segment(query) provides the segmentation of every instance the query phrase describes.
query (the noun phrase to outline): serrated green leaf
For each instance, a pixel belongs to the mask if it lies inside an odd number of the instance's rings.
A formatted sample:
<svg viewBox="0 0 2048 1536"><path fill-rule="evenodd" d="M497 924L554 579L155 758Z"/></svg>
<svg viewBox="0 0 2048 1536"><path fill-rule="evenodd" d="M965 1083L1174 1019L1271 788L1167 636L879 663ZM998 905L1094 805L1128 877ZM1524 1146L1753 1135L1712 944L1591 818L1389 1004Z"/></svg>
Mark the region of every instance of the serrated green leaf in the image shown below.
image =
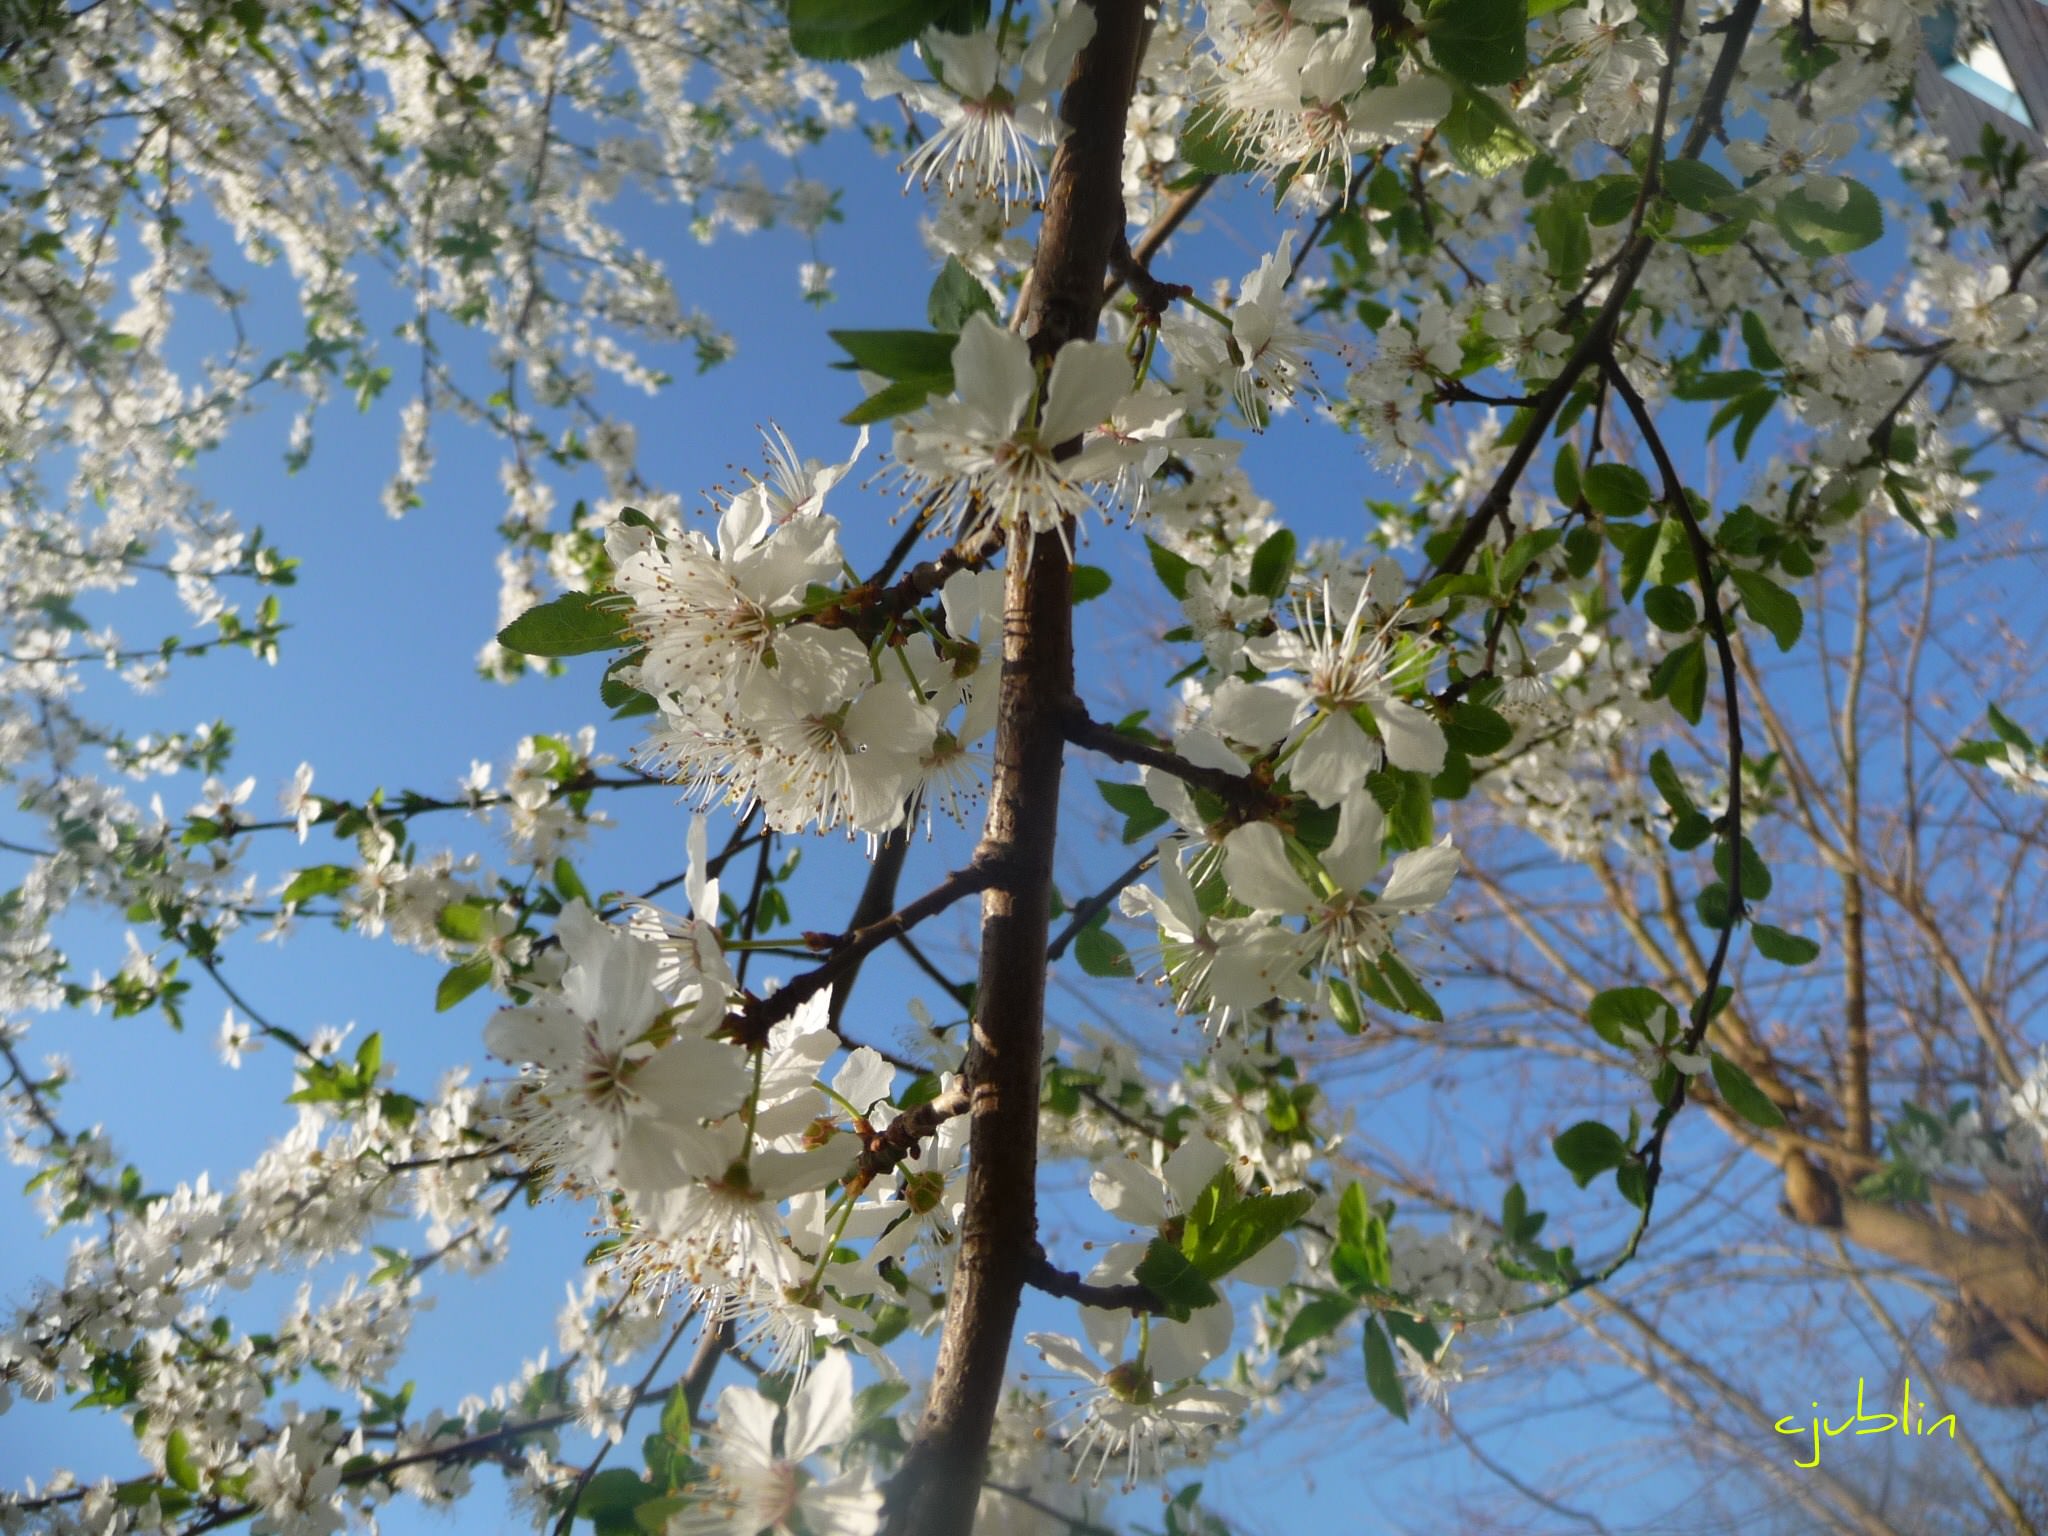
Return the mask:
<svg viewBox="0 0 2048 1536"><path fill-rule="evenodd" d="M1420 983L1391 949L1380 957L1377 968L1401 1012L1431 1022L1442 1022L1443 1015L1434 997Z"/></svg>
<svg viewBox="0 0 2048 1536"><path fill-rule="evenodd" d="M1304 1190L1280 1194L1251 1195L1235 1201L1203 1232L1197 1251L1190 1255L1197 1269L1209 1280L1220 1279L1256 1255L1300 1220L1314 1200L1313 1193ZM1233 1179L1235 1175L1226 1169L1224 1175Z"/></svg>
<svg viewBox="0 0 2048 1536"><path fill-rule="evenodd" d="M1573 199L1554 194L1548 201L1539 204L1531 218L1531 224L1546 258L1547 268L1552 278L1568 285L1576 285L1590 263L1592 248L1589 225L1583 208Z"/></svg>
<svg viewBox="0 0 2048 1536"><path fill-rule="evenodd" d="M1434 840L1432 781L1430 776L1389 766L1367 776L1367 787L1386 817L1385 833L1388 845L1402 849L1414 849L1426 846Z"/></svg>
<svg viewBox="0 0 2048 1536"><path fill-rule="evenodd" d="M1557 500L1568 509L1573 508L1581 498L1582 490L1577 449L1573 443L1567 441L1558 448L1553 465L1553 487Z"/></svg>
<svg viewBox="0 0 2048 1536"><path fill-rule="evenodd" d="M1209 1281L1179 1247L1163 1238L1153 1238L1135 1270L1135 1279L1153 1293L1177 1320L1185 1320L1194 1310L1214 1304L1220 1299Z"/></svg>
<svg viewBox="0 0 2048 1536"><path fill-rule="evenodd" d="M1000 319L995 304L980 281L969 272L955 256L949 255L929 293L927 303L927 317L935 332L957 334L974 314L983 314L994 320Z"/></svg>
<svg viewBox="0 0 2048 1536"><path fill-rule="evenodd" d="M1443 732L1450 747L1470 757L1483 757L1505 749L1514 739L1514 728L1504 717L1485 705L1462 700L1454 709L1450 718L1442 723Z"/></svg>
<svg viewBox="0 0 2048 1536"><path fill-rule="evenodd" d="M1728 887L1720 881L1715 881L1703 888L1695 898L1695 911L1701 923L1715 931L1732 925L1733 918Z"/></svg>
<svg viewBox="0 0 2048 1536"><path fill-rule="evenodd" d="M916 380L897 380L888 383L864 399L860 404L840 418L842 424L854 426L875 424L919 408L934 393L944 394L951 390L950 373L943 382Z"/></svg>
<svg viewBox="0 0 2048 1536"><path fill-rule="evenodd" d="M562 657L618 648L626 644L626 609L621 602L587 593L571 593L528 610L501 630L496 638L504 648L527 656Z"/></svg>
<svg viewBox="0 0 2048 1536"><path fill-rule="evenodd" d="M1600 463L1587 469L1581 475L1582 491L1587 502L1604 516L1612 518L1629 518L1640 514L1653 500L1651 487L1641 472L1631 466L1615 463Z"/></svg>
<svg viewBox="0 0 2048 1536"><path fill-rule="evenodd" d="M482 941L486 925L486 905L473 899L450 904L441 908L436 918L436 929L444 937L457 943L476 943Z"/></svg>
<svg viewBox="0 0 2048 1536"><path fill-rule="evenodd" d="M854 366L892 380L918 382L937 392L951 387L953 351L959 340L956 335L932 331L886 330L836 330L827 332L831 339L847 352Z"/></svg>

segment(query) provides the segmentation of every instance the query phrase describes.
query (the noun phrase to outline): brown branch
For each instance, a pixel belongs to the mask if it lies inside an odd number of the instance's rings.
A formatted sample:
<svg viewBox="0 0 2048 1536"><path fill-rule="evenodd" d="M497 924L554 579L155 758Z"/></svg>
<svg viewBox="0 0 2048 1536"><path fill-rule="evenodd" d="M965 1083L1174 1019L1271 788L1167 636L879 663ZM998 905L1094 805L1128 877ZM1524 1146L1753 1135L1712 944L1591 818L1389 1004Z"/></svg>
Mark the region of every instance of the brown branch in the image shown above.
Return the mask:
<svg viewBox="0 0 2048 1536"><path fill-rule="evenodd" d="M1137 859L1109 884L1073 907L1069 921L1048 947L1047 962L1057 962L1068 947L1088 924L1151 866L1157 856L1155 852L1148 851Z"/></svg>
<svg viewBox="0 0 2048 1536"><path fill-rule="evenodd" d="M1028 1274L1028 1283L1034 1288L1059 1298L1074 1301L1082 1305L1110 1310L1125 1310L1163 1316L1167 1309L1162 1301L1145 1285L1135 1282L1114 1285L1096 1284L1085 1281L1076 1273L1056 1268L1041 1248L1035 1255Z"/></svg>
<svg viewBox="0 0 2048 1536"><path fill-rule="evenodd" d="M1160 769L1194 787L1212 793L1234 808L1256 818L1275 807L1276 797L1254 778L1198 765L1165 748L1154 746L1093 719L1077 700L1063 711L1062 726L1068 741L1121 762Z"/></svg>
<svg viewBox="0 0 2048 1536"><path fill-rule="evenodd" d="M1005 598L1004 648L993 779L977 865L1002 871L984 895L977 1003L965 1073L972 1095L969 1169L958 1251L931 1391L916 1439L889 1486L885 1516L888 1536L967 1536L974 1524L1014 1323L1035 1250L1037 1150L1047 938L1063 753L1063 716L1073 693L1070 564L1064 539L1036 540L1027 526L1011 534ZM1144 0L1095 0L1096 32L1077 59L1059 108L1068 133L1054 157L1031 280L1019 315L1036 359L1048 362L1066 342L1095 336L1115 237L1125 224L1121 182L1125 120L1149 30Z"/></svg>
<svg viewBox="0 0 2048 1536"><path fill-rule="evenodd" d="M970 1111L971 1097L963 1083L895 1117L883 1130L869 1134L848 1188L857 1194L876 1178L891 1171L918 1152L921 1142L948 1121Z"/></svg>
<svg viewBox="0 0 2048 1536"><path fill-rule="evenodd" d="M848 931L857 932L886 917L892 910L909 847L908 827L900 827L883 837L872 862L860 896L848 922ZM843 974L830 999L828 1017L830 1027L836 1035L864 956L856 958Z"/></svg>
<svg viewBox="0 0 2048 1536"><path fill-rule="evenodd" d="M832 951L820 965L792 979L766 997L750 997L728 1016L720 1033L751 1049L765 1042L771 1027L792 1017L804 1002L854 972L867 954L969 894L988 890L998 879L998 862L984 847L967 866L950 874L931 890L888 916L841 935L806 935L812 947Z"/></svg>

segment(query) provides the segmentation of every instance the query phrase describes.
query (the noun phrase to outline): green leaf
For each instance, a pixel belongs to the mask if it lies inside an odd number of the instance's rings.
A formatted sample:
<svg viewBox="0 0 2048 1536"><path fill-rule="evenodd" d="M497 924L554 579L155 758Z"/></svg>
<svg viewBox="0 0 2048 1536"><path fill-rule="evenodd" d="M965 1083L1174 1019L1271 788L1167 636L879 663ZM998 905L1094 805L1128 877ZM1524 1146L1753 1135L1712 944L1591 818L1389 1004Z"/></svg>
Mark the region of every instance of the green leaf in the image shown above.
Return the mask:
<svg viewBox="0 0 2048 1536"><path fill-rule="evenodd" d="M1695 898L1695 911L1701 922L1707 927L1717 930L1731 926L1734 919L1730 904L1728 886L1716 880L1703 888Z"/></svg>
<svg viewBox="0 0 2048 1536"><path fill-rule="evenodd" d="M1584 496L1590 505L1604 516L1624 519L1636 516L1648 507L1653 498L1649 483L1639 471L1630 466L1616 463L1601 463L1586 469L1581 477Z"/></svg>
<svg viewBox="0 0 2048 1536"><path fill-rule="evenodd" d="M1474 85L1504 85L1519 79L1527 70L1525 40L1528 12L1526 0L1440 0L1430 8L1423 25L1432 59L1444 72Z"/></svg>
<svg viewBox="0 0 2048 1536"><path fill-rule="evenodd" d="M840 418L842 424L855 426L876 424L918 408L934 393L945 393L950 390L951 382L950 374L942 384L918 380L893 380L870 395L857 406Z"/></svg>
<svg viewBox="0 0 2048 1536"><path fill-rule="evenodd" d="M488 983L491 973L491 962L488 954L478 954L455 966L444 975L437 987L435 998L436 1012L448 1010Z"/></svg>
<svg viewBox="0 0 2048 1536"><path fill-rule="evenodd" d="M1091 600L1104 594L1110 590L1112 583L1109 572L1091 565L1077 564L1071 568L1071 601L1077 605Z"/></svg>
<svg viewBox="0 0 2048 1536"><path fill-rule="evenodd" d="M1596 1034L1605 1042L1618 1048L1624 1046L1624 1029L1633 1028L1654 1039L1662 1038L1665 1016L1674 1012L1668 1001L1654 989L1638 987L1601 990L1589 1003L1587 1017Z"/></svg>
<svg viewBox="0 0 2048 1536"><path fill-rule="evenodd" d="M1987 702L1986 708L1987 722L2002 741L2027 753L2034 752L2034 743L2028 732L1996 705Z"/></svg>
<svg viewBox="0 0 2048 1536"><path fill-rule="evenodd" d="M1506 719L1486 705L1461 700L1454 710L1450 719L1441 723L1447 743L1454 749L1471 757L1482 757L1505 749L1513 740L1514 728Z"/></svg>
<svg viewBox="0 0 2048 1536"><path fill-rule="evenodd" d="M1297 546L1295 535L1289 529L1281 528L1262 541L1253 554L1246 589L1252 594L1275 600L1282 595L1293 572Z"/></svg>
<svg viewBox="0 0 2048 1536"><path fill-rule="evenodd" d="M1741 841L1741 873L1740 888L1745 901L1761 901L1769 896L1773 883L1767 865L1748 837L1744 836ZM1713 859L1716 874L1724 883L1729 880L1731 860L1730 843L1724 838L1716 844Z"/></svg>
<svg viewBox="0 0 2048 1536"><path fill-rule="evenodd" d="M1682 717L1692 724L1698 724L1703 714L1706 686L1706 667L1702 641L1696 639L1664 656L1653 673L1648 696L1652 698L1667 698Z"/></svg>
<svg viewBox="0 0 2048 1536"><path fill-rule="evenodd" d="M1369 774L1366 786L1386 816L1386 839L1391 846L1405 849L1421 848L1433 841L1432 779L1422 773L1388 767Z"/></svg>
<svg viewBox="0 0 2048 1536"><path fill-rule="evenodd" d="M1649 766L1651 778L1665 802L1675 814L1683 816L1695 813L1697 808L1668 754L1662 748L1652 753Z"/></svg>
<svg viewBox="0 0 2048 1536"><path fill-rule="evenodd" d="M1130 977L1136 974L1123 943L1098 923L1083 929L1074 942L1074 955L1086 974L1098 977Z"/></svg>
<svg viewBox="0 0 2048 1536"><path fill-rule="evenodd" d="M612 1468L600 1472L584 1486L575 1506L576 1517L593 1521L601 1534L616 1531L636 1531L632 1516L637 1506L660 1494L636 1472L625 1468Z"/></svg>
<svg viewBox="0 0 2048 1536"><path fill-rule="evenodd" d="M1193 170L1207 174L1218 175L1245 173L1257 169L1258 161L1247 153L1247 141L1240 116L1208 108L1200 108L1188 113L1178 144L1178 156Z"/></svg>
<svg viewBox="0 0 2048 1536"><path fill-rule="evenodd" d="M1364 1359L1367 1385L1373 1397L1397 1419L1407 1422L1408 1408L1404 1392L1395 1367L1393 1350L1377 1316L1369 1317L1364 1330Z"/></svg>
<svg viewBox="0 0 2048 1536"><path fill-rule="evenodd" d="M838 61L866 58L890 52L914 40L951 8L951 0L789 0L790 42L798 54L808 59Z"/></svg>
<svg viewBox="0 0 2048 1536"><path fill-rule="evenodd" d="M1697 568L1686 530L1681 520L1675 517L1664 517L1657 523L1657 536L1646 573L1654 584L1677 587L1691 586L1697 579Z"/></svg>
<svg viewBox="0 0 2048 1536"><path fill-rule="evenodd" d="M929 293L927 303L927 318L936 332L958 334L972 314L984 314L994 321L999 319L995 304L981 283L953 256L949 255Z"/></svg>
<svg viewBox="0 0 2048 1536"><path fill-rule="evenodd" d="M1724 1102L1743 1118L1767 1130L1785 1125L1783 1113L1759 1088L1744 1070L1716 1050L1711 1055L1711 1069L1716 1088Z"/></svg>
<svg viewBox="0 0 2048 1536"><path fill-rule="evenodd" d="M298 905L317 897L338 894L350 888L354 882L356 872L351 866L333 865L320 865L296 871L281 895L282 902L289 905Z"/></svg>
<svg viewBox="0 0 2048 1536"><path fill-rule="evenodd" d="M1396 1341L1406 1341L1424 1360L1435 1361L1442 1351L1443 1342L1434 1325L1427 1321L1398 1311L1388 1310L1380 1314L1381 1323Z"/></svg>
<svg viewBox="0 0 2048 1536"><path fill-rule="evenodd" d="M458 943L476 943L482 940L486 926L486 912L491 905L473 898L442 907L436 917L436 927L441 936Z"/></svg>
<svg viewBox="0 0 2048 1536"><path fill-rule="evenodd" d="M192 1456L188 1438L181 1428L171 1431L165 1450L165 1466L167 1474L175 1485L189 1493L198 1493L200 1486L199 1470Z"/></svg>
<svg viewBox="0 0 2048 1536"><path fill-rule="evenodd" d="M1875 243L1884 233L1880 202L1867 187L1849 179L1846 198L1840 208L1831 208L1802 189L1781 196L1774 211L1774 222L1787 241L1800 254L1813 259L1850 253Z"/></svg>
<svg viewBox="0 0 2048 1536"><path fill-rule="evenodd" d="M1620 1166L1628 1159L1628 1148L1617 1133L1603 1123L1588 1120L1576 1124L1554 1138L1553 1149L1558 1160L1572 1175L1577 1185L1583 1188L1603 1172Z"/></svg>
<svg viewBox="0 0 2048 1536"><path fill-rule="evenodd" d="M1577 449L1573 443L1567 442L1559 447L1553 465L1553 485L1557 500L1568 509L1574 507L1580 499L1582 488Z"/></svg>
<svg viewBox="0 0 2048 1536"><path fill-rule="evenodd" d="M1584 212L1576 201L1559 193L1537 207L1531 220L1538 242L1545 253L1548 271L1553 278L1568 285L1576 285L1591 261L1592 248L1589 226Z"/></svg>
<svg viewBox="0 0 2048 1536"><path fill-rule="evenodd" d="M1510 109L1482 91L1459 90L1440 132L1455 164L1469 174L1482 177L1495 177L1539 153L1541 147L1519 125Z"/></svg>
<svg viewBox="0 0 2048 1536"><path fill-rule="evenodd" d="M1665 162L1661 172L1664 189L1684 207L1701 212L1710 212L1719 200L1736 196L1739 190L1719 171L1698 159L1675 159Z"/></svg>
<svg viewBox="0 0 2048 1536"><path fill-rule="evenodd" d="M1641 177L1634 174L1619 173L1602 176L1592 183L1593 189L1588 208L1589 222L1596 226L1606 227L1621 223L1631 215L1641 194Z"/></svg>
<svg viewBox="0 0 2048 1536"><path fill-rule="evenodd" d="M1443 1016L1435 999L1419 982L1391 949L1381 955L1377 967L1400 1011L1430 1022L1442 1022Z"/></svg>
<svg viewBox="0 0 2048 1536"><path fill-rule="evenodd" d="M837 330L828 332L829 337L849 354L853 366L895 381L913 381L929 385L933 391L950 390L952 381L952 355L959 337L934 331L896 330Z"/></svg>
<svg viewBox="0 0 2048 1536"><path fill-rule="evenodd" d="M1380 1220L1372 1208L1368 1192L1364 1185L1355 1182L1347 1186L1340 1200L1338 1216L1338 1232L1340 1244L1351 1246L1367 1244L1371 1227ZM1384 1279L1375 1279L1374 1284L1384 1284ZM1382 1228L1381 1235L1383 1245L1384 1233Z"/></svg>
<svg viewBox="0 0 2048 1536"><path fill-rule="evenodd" d="M1746 612L1770 632L1781 650L1788 652L1794 648L1803 630L1803 612L1796 596L1767 577L1755 572L1736 569L1730 571L1731 580L1741 594Z"/></svg>
<svg viewBox="0 0 2048 1536"><path fill-rule="evenodd" d="M1228 1208L1214 1227L1204 1231L1198 1251L1191 1256L1196 1267L1209 1280L1221 1279L1281 1236L1305 1214L1314 1199L1312 1192L1303 1190L1280 1194L1263 1194L1244 1197Z"/></svg>
<svg viewBox="0 0 2048 1536"><path fill-rule="evenodd" d="M1772 345L1761 318L1753 311L1745 310L1741 320L1741 331L1747 356L1752 368L1764 370L1775 370L1783 367L1783 360Z"/></svg>
<svg viewBox="0 0 2048 1536"><path fill-rule="evenodd" d="M501 630L496 638L505 649L529 656L561 657L619 648L626 644L626 615L623 604L587 593L571 593L528 610Z"/></svg>
<svg viewBox="0 0 2048 1536"><path fill-rule="evenodd" d="M1163 1238L1154 1237L1135 1270L1135 1278L1156 1296L1176 1320L1183 1321L1196 1309L1214 1304L1220 1299L1209 1281L1179 1247Z"/></svg>
<svg viewBox="0 0 2048 1536"><path fill-rule="evenodd" d="M1332 1296L1316 1297L1306 1303L1289 1322L1281 1340L1279 1351L1282 1356L1304 1345L1334 1333L1357 1308L1348 1298Z"/></svg>
<svg viewBox="0 0 2048 1536"><path fill-rule="evenodd" d="M1191 562L1148 537L1145 540L1152 565L1161 582L1176 600L1184 600L1187 594L1187 579L1196 569Z"/></svg>
<svg viewBox="0 0 2048 1536"><path fill-rule="evenodd" d="M1767 924L1752 923L1751 935L1759 952L1776 963L1792 966L1804 965L1816 959L1822 950L1820 944L1813 940Z"/></svg>
<svg viewBox="0 0 2048 1536"><path fill-rule="evenodd" d="M1697 627L1698 613L1694 601L1686 591L1675 586L1659 585L1650 588L1643 596L1644 613L1659 629L1671 633L1686 633Z"/></svg>

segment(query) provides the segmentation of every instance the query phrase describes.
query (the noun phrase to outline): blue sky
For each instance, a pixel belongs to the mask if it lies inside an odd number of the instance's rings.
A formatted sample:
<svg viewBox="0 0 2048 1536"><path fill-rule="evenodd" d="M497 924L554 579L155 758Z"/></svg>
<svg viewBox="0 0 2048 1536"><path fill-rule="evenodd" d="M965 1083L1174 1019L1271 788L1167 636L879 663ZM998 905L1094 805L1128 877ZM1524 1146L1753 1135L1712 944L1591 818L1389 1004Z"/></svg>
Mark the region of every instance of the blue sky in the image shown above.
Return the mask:
<svg viewBox="0 0 2048 1536"><path fill-rule="evenodd" d="M366 415L338 402L320 417L315 458L296 478L282 472L286 412L263 411L195 470L204 488L302 562L299 585L282 595L290 629L276 669L237 653L180 664L156 694L134 700L104 677L90 683L89 708L139 730L175 730L224 716L238 728L229 781L253 774L263 815L300 760L316 766L315 792L360 800L374 785L446 795L477 756L503 766L521 735L600 724L600 746L623 756L636 728L604 724L593 659L572 663L567 678L500 687L477 680L472 660L496 620L497 451L482 434L442 421L424 507L394 523L376 502L395 459L396 409L409 375L394 348L398 386ZM833 419L858 398L852 376L831 371L827 327L921 326L931 267L887 165L848 142L812 156L806 172L846 186L851 221L823 236L839 299L823 311L800 302L796 273L806 243L782 230L694 245L679 210L634 207L625 222L633 240L670 258L679 292L739 338L736 357L702 378L677 359L677 383L654 401L615 394L615 407L639 425L644 477L698 505L698 493L759 462L757 425L778 420L807 456L840 459L853 437ZM289 1062L272 1047L230 1075L212 1048L224 1001L196 974L183 1035L156 1017L61 1016L37 1022L28 1046L70 1055L78 1071L62 1102L67 1120L106 1123L153 1188L196 1177L230 1178L291 1123ZM1484 1485L1447 1428L1423 1415L1409 1428L1384 1423L1351 1372L1346 1382L1256 1436L1209 1484L1245 1532L1434 1529L1447 1499ZM1642 1432L1653 1394L1633 1373L1569 1371L1473 1383L1457 1423L1482 1439L1515 1475L1545 1488L1574 1475L1583 1458L1643 1457L1630 1493L1602 1492L1590 1507L1617 1528L1679 1530L1708 1473ZM482 1072L483 995L442 1016L431 1009L438 966L391 946L303 923L288 947L235 940L227 975L264 1013L302 1032L326 1024L381 1031L402 1085L418 1089L458 1063ZM511 1260L489 1276L430 1286L442 1304L419 1320L410 1366L422 1404L446 1404L507 1378L552 1339L552 1320L588 1240L583 1212L554 1203L517 1214ZM1352 441L1292 414L1246 450L1254 481L1304 534L1358 536L1364 496L1394 493ZM1114 597L1084 609L1080 681L1099 700L1139 699L1156 674L1128 659L1171 621L1133 534L1098 528L1083 558L1113 572ZM133 1475L127 1432L103 1415L16 1407L0 1440L0 1483L17 1484L58 1464ZM620 823L576 859L591 887L636 888L681 869L685 817L664 791L631 791L604 806ZM1218 203L1161 269L1174 277L1241 276L1271 246L1279 225L1256 194ZM1539 1147L1560 1116L1505 1076L1491 1083L1466 1070L1457 1113L1471 1127L1513 1126L1518 1173L1554 1193ZM1125 861L1088 779L1127 777L1098 759L1071 758L1062 889L1084 891ZM0 1200L0 1296L18 1300L33 1277L58 1272L69 1233L45 1241L28 1201ZM902 963L883 958L864 974L851 1018L854 1031L886 1042L906 1023L902 999L936 990ZM798 925L834 927L857 888L859 857L840 844L809 843L804 856L817 898ZM150 586L85 609L139 644L186 626L167 593ZM504 1512L486 1473L476 1496L451 1518L393 1506L385 1531L499 1531ZM888 500L844 486L834 499L859 567L889 541ZM77 913L58 932L81 970L119 966L121 922ZM332 857L320 827L304 851L286 834L265 834L250 864L267 878ZM1383 1140L1413 1136L1412 1161L1425 1166L1442 1123L1399 1100L1372 1127ZM1568 1194L1555 1215L1593 1252L1617 1213ZM447 814L414 824L423 846L488 847L464 818ZM298 1277L278 1277L235 1301L236 1316L258 1320L288 1301ZM1741 1211L1712 1212L1719 1231L1756 1235L1772 1224L1767 1191ZM906 893L963 853L958 837L914 853ZM1058 1170L1048 1243L1070 1237L1076 1178ZM970 972L963 924L940 928L930 951L958 975ZM1072 1026L1095 998L1126 1009L1116 993L1058 993L1055 1020ZM256 288L282 336L298 332L275 286ZM1798 1361L1786 1361L1784 1412L1806 1412ZM1032 1300L1024 1327L1066 1327L1067 1311ZM158 785L174 818L197 797L196 782ZM1585 1528L1523 1506L1530 1532ZM1733 1328L1708 1299L1686 1327ZM1820 1354L1856 1358L1856 1341L1836 1332ZM0 811L0 838L23 834L22 817ZM1890 1354L1872 1347L1869 1374L1890 1374ZM12 882L20 860L0 852L0 887ZM1189 1048L1186 1032L1158 1037L1163 1053ZM1596 1090L1618 1120L1619 1084ZM601 493L593 475L559 497Z"/></svg>

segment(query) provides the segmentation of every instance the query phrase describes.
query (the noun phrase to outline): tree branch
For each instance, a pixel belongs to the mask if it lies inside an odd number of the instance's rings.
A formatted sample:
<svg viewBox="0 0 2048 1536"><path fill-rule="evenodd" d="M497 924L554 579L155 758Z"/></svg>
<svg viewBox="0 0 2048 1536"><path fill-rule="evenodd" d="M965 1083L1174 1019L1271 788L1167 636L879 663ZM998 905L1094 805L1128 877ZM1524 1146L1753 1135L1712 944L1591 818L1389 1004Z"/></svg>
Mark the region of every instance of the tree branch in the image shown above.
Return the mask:
<svg viewBox="0 0 2048 1536"><path fill-rule="evenodd" d="M1063 716L1073 692L1070 563L1063 540L1034 538L1026 527L1012 531L1005 594L1004 648L993 779L977 865L1002 871L984 895L980 969L966 1074L972 1097L969 1171L958 1250L931 1392L918 1436L889 1487L885 1515L888 1536L967 1536L974 1523L1018 1305L1035 1251L1037 1147L1047 939L1063 753ZM1068 132L1053 159L1036 257L1020 317L1035 358L1046 363L1068 342L1095 336L1115 237L1123 227L1122 172L1125 120L1149 29L1144 0L1095 0L1096 31L1075 62L1059 108Z"/></svg>

